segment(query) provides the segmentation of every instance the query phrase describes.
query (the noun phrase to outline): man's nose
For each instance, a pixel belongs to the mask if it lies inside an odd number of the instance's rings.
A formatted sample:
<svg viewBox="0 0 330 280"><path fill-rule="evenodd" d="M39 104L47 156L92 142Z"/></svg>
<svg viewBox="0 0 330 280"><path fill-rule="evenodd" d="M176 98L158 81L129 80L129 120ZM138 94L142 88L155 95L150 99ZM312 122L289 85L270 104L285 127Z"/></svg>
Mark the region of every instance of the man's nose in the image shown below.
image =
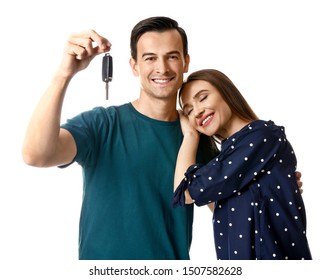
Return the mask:
<svg viewBox="0 0 330 280"><path fill-rule="evenodd" d="M169 71L169 68L167 63L165 59L159 59L157 62L157 71L160 73L165 73Z"/></svg>

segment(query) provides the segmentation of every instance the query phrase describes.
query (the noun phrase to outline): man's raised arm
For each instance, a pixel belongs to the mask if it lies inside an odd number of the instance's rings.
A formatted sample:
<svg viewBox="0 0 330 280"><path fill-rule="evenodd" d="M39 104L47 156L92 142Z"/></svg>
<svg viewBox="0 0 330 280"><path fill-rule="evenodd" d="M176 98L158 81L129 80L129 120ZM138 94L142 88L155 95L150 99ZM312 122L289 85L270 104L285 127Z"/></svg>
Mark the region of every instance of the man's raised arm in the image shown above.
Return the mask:
<svg viewBox="0 0 330 280"><path fill-rule="evenodd" d="M60 66L53 77L49 86L39 102L33 113L27 129L22 149L22 156L26 164L38 167L43 167L56 166L70 163L76 155L76 144L72 136L67 130L60 128L60 123L62 107L66 91L69 84L74 75L88 66L91 61L96 55L109 51L111 46L109 41L92 30L88 30L78 33L73 34L68 38Z"/></svg>

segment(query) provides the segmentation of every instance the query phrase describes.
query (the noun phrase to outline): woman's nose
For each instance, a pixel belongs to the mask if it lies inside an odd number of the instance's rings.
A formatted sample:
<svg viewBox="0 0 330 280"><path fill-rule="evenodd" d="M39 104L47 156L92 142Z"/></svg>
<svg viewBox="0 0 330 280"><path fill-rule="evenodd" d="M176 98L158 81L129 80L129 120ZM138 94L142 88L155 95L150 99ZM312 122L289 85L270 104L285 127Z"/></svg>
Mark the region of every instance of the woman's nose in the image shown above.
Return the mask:
<svg viewBox="0 0 330 280"><path fill-rule="evenodd" d="M203 115L204 109L200 107L199 107L194 110L195 112L195 118L199 118Z"/></svg>

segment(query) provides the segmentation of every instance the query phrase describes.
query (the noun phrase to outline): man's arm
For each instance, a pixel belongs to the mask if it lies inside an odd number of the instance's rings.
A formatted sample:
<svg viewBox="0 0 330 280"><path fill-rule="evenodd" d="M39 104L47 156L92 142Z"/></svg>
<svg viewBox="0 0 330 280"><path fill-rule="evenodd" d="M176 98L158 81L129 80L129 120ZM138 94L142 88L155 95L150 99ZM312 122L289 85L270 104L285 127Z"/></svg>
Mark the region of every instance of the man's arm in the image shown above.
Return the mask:
<svg viewBox="0 0 330 280"><path fill-rule="evenodd" d="M60 123L62 107L67 88L71 80L76 73L86 68L94 57L99 54L109 51L111 46L110 42L92 30L74 34L70 36L66 45L62 61L49 86L33 113L27 129L23 145L22 152L23 160L29 165L40 167L56 166L70 163L76 154L76 144L71 134L66 130L60 128Z"/></svg>

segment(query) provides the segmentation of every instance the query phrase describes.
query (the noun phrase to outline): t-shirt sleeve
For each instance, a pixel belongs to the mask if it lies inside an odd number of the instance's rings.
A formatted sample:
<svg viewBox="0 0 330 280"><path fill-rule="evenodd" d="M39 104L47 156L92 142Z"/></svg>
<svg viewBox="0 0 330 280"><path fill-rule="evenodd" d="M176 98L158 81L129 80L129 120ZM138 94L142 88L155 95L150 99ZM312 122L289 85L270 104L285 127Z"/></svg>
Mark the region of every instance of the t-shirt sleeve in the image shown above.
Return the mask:
<svg viewBox="0 0 330 280"><path fill-rule="evenodd" d="M67 120L67 122L61 125L61 128L65 129L69 131L73 137L75 141L77 149L77 153L73 161L83 166L87 164L94 164L97 159L98 149L95 149L98 147L97 142L103 132L102 133L103 128L106 123L104 108L98 107L92 110L84 112L72 118Z"/></svg>

